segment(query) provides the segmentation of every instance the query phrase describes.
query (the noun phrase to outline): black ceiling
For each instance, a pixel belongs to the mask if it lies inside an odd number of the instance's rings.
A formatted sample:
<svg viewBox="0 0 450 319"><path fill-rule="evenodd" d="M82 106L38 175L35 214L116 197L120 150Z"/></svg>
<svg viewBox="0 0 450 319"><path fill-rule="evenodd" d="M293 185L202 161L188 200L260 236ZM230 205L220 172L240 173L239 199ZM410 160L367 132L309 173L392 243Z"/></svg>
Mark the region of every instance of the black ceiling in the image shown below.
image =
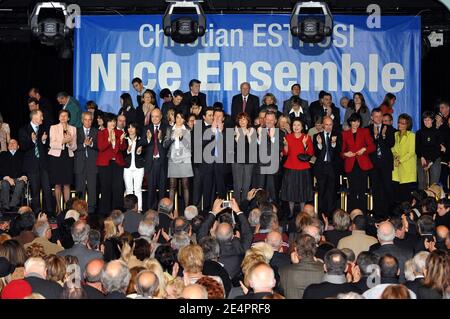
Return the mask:
<svg viewBox="0 0 450 319"><path fill-rule="evenodd" d="M445 6L436 0L332 0L327 1L333 14L364 14L368 5L374 3L379 4L382 10L382 14L389 15L421 15L423 29L443 29L450 33L450 13ZM36 3L41 1L31 0L0 0L0 40L7 41L21 41L29 39L30 35L28 24L28 18ZM82 14L88 15L97 14L141 14L164 13L166 6L165 0L91 0L71 1L67 0L66 3L76 3L80 5ZM231 13L236 12L259 13L275 11L280 12L290 12L297 0L205 0L202 5L205 13Z"/></svg>

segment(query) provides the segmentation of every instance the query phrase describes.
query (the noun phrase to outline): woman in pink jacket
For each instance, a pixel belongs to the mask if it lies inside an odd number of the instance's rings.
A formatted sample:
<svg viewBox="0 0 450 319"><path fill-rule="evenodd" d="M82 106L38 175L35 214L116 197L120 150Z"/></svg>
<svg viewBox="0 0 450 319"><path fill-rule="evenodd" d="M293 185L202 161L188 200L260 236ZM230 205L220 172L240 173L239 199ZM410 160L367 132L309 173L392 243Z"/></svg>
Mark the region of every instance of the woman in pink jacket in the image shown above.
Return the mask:
<svg viewBox="0 0 450 319"><path fill-rule="evenodd" d="M56 209L56 213L59 214L62 209L61 205L62 185L64 186L64 203L70 198L70 186L73 182L74 158L74 151L76 150L77 146L76 138L77 136L75 127L68 124L70 113L66 110L61 110L59 113L59 119L60 123L50 127L50 147L49 154L50 180L50 184L55 185Z"/></svg>

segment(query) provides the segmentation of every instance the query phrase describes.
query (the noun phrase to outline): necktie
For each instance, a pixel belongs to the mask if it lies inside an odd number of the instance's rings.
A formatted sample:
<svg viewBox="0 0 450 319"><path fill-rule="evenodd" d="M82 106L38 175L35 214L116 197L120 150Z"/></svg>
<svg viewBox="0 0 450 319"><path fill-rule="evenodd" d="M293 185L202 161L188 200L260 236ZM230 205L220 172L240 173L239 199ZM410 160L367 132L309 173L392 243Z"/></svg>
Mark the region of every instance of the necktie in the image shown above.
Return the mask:
<svg viewBox="0 0 450 319"><path fill-rule="evenodd" d="M247 97L243 97L243 111L244 113L246 109Z"/></svg>
<svg viewBox="0 0 450 319"><path fill-rule="evenodd" d="M382 154L380 144L380 140L381 130L380 132L381 127L379 124L377 127L378 131L377 142L376 140L377 148L377 158L381 158Z"/></svg>
<svg viewBox="0 0 450 319"><path fill-rule="evenodd" d="M86 139L89 138L89 131L91 130L87 129L86 129L85 133L85 137ZM86 158L88 158L88 150L86 146L85 151Z"/></svg>
<svg viewBox="0 0 450 319"><path fill-rule="evenodd" d="M154 144L153 153L153 157L157 157L159 154L159 152L157 142L159 130L158 132L158 126L156 126L154 131L153 138Z"/></svg>
<svg viewBox="0 0 450 319"><path fill-rule="evenodd" d="M40 159L38 144L38 139L36 139L36 141L34 151L36 158ZM36 136L37 137L38 137L39 127L40 126L36 126L34 129Z"/></svg>
<svg viewBox="0 0 450 319"><path fill-rule="evenodd" d="M215 143L214 156L217 157L219 156L219 148L218 150L219 144L219 131L220 130L216 129L215 134Z"/></svg>
<svg viewBox="0 0 450 319"><path fill-rule="evenodd" d="M330 141L330 133L326 133L325 143L326 153L325 161L328 162L332 161L331 160L330 147L329 149L330 143L329 145Z"/></svg>

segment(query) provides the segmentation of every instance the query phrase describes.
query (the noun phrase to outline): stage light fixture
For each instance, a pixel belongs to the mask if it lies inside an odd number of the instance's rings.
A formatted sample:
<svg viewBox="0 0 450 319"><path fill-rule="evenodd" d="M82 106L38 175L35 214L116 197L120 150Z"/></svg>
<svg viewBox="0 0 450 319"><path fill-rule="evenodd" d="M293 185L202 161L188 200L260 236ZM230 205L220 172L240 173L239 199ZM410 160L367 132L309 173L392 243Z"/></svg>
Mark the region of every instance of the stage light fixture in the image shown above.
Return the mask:
<svg viewBox="0 0 450 319"><path fill-rule="evenodd" d="M41 2L36 4L29 18L29 25L32 31L32 34L40 40L42 44L53 46L61 44L64 41L65 37L69 35L70 31L66 24L66 20L68 17L67 6L65 3L57 2Z"/></svg>
<svg viewBox="0 0 450 319"><path fill-rule="evenodd" d="M320 43L327 37L332 36L333 26L333 17L327 3L321 2L307 1L309 2L297 2L292 12L290 22L290 29L292 35L299 38L302 42L309 43Z"/></svg>
<svg viewBox="0 0 450 319"><path fill-rule="evenodd" d="M203 0L193 1L178 1L166 0L168 6L163 17L163 26L164 34L172 39L175 43L191 43L196 41L198 37L204 36L206 29L206 18L200 4ZM192 15L174 18L174 15L178 15L181 13L175 13L176 10L182 13L194 9L195 9L196 20Z"/></svg>

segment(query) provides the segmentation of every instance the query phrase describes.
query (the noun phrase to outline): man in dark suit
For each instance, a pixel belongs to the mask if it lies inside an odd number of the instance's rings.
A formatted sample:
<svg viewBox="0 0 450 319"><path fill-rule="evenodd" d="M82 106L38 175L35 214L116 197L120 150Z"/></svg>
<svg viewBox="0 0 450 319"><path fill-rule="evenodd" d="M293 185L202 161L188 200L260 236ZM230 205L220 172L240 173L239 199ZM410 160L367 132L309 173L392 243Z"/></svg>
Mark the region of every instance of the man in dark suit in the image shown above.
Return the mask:
<svg viewBox="0 0 450 319"><path fill-rule="evenodd" d="M23 172L23 153L18 151L19 147L18 143L15 139L11 139L8 144L8 151L0 153L0 182L1 186L0 203L0 211L6 211L13 207L13 210L19 206L27 178ZM10 201L10 190L13 189L13 194Z"/></svg>
<svg viewBox="0 0 450 319"><path fill-rule="evenodd" d="M393 199L394 192L393 191L392 177L393 163L394 163L393 156L391 149L395 143L395 130L390 126L382 124L383 116L382 112L380 108L374 108L371 113L372 123L368 127L371 136L374 141L377 150L369 155L374 167L370 174L373 194L374 210L374 214L376 217L383 218L388 216Z"/></svg>
<svg viewBox="0 0 450 319"><path fill-rule="evenodd" d="M263 262L259 262L252 267L249 276L249 283L252 291L245 295L238 296L234 299L263 299L266 295L271 295L276 284L275 275L273 270L270 266Z"/></svg>
<svg viewBox="0 0 450 319"><path fill-rule="evenodd" d="M44 208L46 212L53 212L51 197L51 191L48 172L48 158L47 158L49 139L48 138L48 132L42 127L43 119L43 114L41 110L35 110L30 113L31 122L22 127L19 131L19 143L24 153L23 171L27 175L30 185L32 198L31 203L34 212L38 212L41 208L40 195L42 189L44 204Z"/></svg>
<svg viewBox="0 0 450 319"><path fill-rule="evenodd" d="M258 115L260 102L258 97L255 95L249 93L251 88L249 82L243 82L240 86L241 93L236 95L232 98L231 112L231 116L234 122L239 113L244 112L248 114L251 118L252 124Z"/></svg>
<svg viewBox="0 0 450 319"><path fill-rule="evenodd" d="M348 283L345 274L347 267L347 259L345 254L341 251L337 249L332 249L326 253L324 263L325 263L324 268L326 274L323 279L323 282L309 285L305 290L303 295L303 299L322 299L336 297L338 294L352 292L361 293L360 289L356 287L353 283Z"/></svg>
<svg viewBox="0 0 450 319"><path fill-rule="evenodd" d="M164 121L167 121L167 113L169 109L173 109L175 111L179 110L184 116L186 119L189 114L190 110L190 103L189 105L184 102L184 93L180 90L175 90L173 93L173 97L171 101L169 102L164 102L161 108L162 113Z"/></svg>
<svg viewBox="0 0 450 319"><path fill-rule="evenodd" d="M359 254L356 260L356 264L355 268L359 269L360 277L359 281L355 285L360 289L362 293L370 289L368 285L370 281L369 277L374 271L373 265L378 265L379 257L373 253L368 251L363 251L359 253ZM371 283L375 284L374 282L375 278L373 278Z"/></svg>
<svg viewBox="0 0 450 319"><path fill-rule="evenodd" d="M144 102L142 101L144 92L147 90L144 86L142 80L138 77L132 79L132 85L135 90L137 93L136 102L137 100L137 106L139 106Z"/></svg>
<svg viewBox="0 0 450 319"><path fill-rule="evenodd" d="M148 209L156 209L158 200L162 199L166 193L167 156L166 151L162 144L167 130L167 124L162 121L162 112L158 109L154 109L151 114L151 123L147 126L145 126L142 132L142 146L144 147L145 165L145 170L147 178L147 191L148 195L147 205ZM156 192L158 188L158 197Z"/></svg>
<svg viewBox="0 0 450 319"><path fill-rule="evenodd" d="M78 264L80 268L80 273L83 279L84 275L86 266L91 260L96 259L103 259L103 255L101 252L89 249L87 245L89 237L90 226L81 220L76 222L72 225L71 232L72 238L75 244L70 248L57 253L58 256L74 256L78 258Z"/></svg>
<svg viewBox="0 0 450 319"><path fill-rule="evenodd" d="M336 208L337 204L336 191L336 183L339 158L339 154L341 149L341 141L340 134L333 130L333 120L327 116L323 120L323 125L324 131L319 133L314 136L313 141L314 151L316 158L313 170L314 171L314 175L317 179L319 213L325 213L328 217L332 217L332 213Z"/></svg>
<svg viewBox="0 0 450 319"><path fill-rule="evenodd" d="M143 219L144 216L138 210L138 199L136 195L132 194L127 194L124 199L124 208L125 210L123 224L124 231L130 234L138 233L139 224Z"/></svg>
<svg viewBox="0 0 450 319"><path fill-rule="evenodd" d="M62 288L59 284L54 281L48 280L46 278L46 266L45 262L42 258L38 257L29 257L25 263L25 268L24 273L25 277L24 280L28 282L32 288L32 292L40 294L47 299L61 299Z"/></svg>
<svg viewBox="0 0 450 319"><path fill-rule="evenodd" d="M59 112L58 108L53 108L51 101L47 98L41 95L40 90L34 87L29 90L29 97L28 104L30 104L30 100L35 98L39 107L43 112L44 116L44 122L47 122L49 126L56 124L55 117L58 113Z"/></svg>
<svg viewBox="0 0 450 319"><path fill-rule="evenodd" d="M292 96L288 99L283 102L283 114L288 115L292 107L292 99L297 96L300 100L300 104L302 109L304 110L308 109L309 111L309 105L308 101L300 98L301 90L301 88L300 84L296 83L291 86L291 90Z"/></svg>
<svg viewBox="0 0 450 319"><path fill-rule="evenodd" d="M87 189L88 195L88 213L95 213L97 200L97 174L98 170L96 164L97 154L98 156L97 139L98 129L92 126L93 118L91 112L84 112L82 115L82 123L83 125L81 129L77 129L77 148L75 152L74 172L75 176L75 187L79 197L81 198L85 198Z"/></svg>
<svg viewBox="0 0 450 319"><path fill-rule="evenodd" d="M330 116L333 120L334 128L339 130L341 126L340 119L340 111L335 105L332 101L332 97L330 93L323 91L319 92L319 100L312 102L309 109L311 116L312 121L315 122L315 120L324 116Z"/></svg>
<svg viewBox="0 0 450 319"><path fill-rule="evenodd" d="M395 229L391 222L387 221L380 223L377 229L377 236L379 241L382 246L372 252L380 257L389 254L393 256L398 260L400 272L400 284L405 282L404 268L405 270L405 262L413 256L413 252L412 251L397 247L394 243L395 233Z"/></svg>
<svg viewBox="0 0 450 319"><path fill-rule="evenodd" d="M40 107L39 101L35 98L29 98L28 101L29 111L37 110L38 109L42 111L43 115L43 128L48 132L49 130L51 125L55 124L54 121L53 114L48 109L44 109Z"/></svg>
<svg viewBox="0 0 450 319"><path fill-rule="evenodd" d="M70 114L70 117L69 124L76 127L77 129L82 127L81 120L81 107L79 101L65 92L59 92L57 95L57 99L60 104L64 110L68 110Z"/></svg>
<svg viewBox="0 0 450 319"><path fill-rule="evenodd" d="M258 128L258 162L256 166L256 187L265 189L269 194L269 198L276 203L278 200L279 185L276 185L276 175L280 167L280 153L283 148L284 133L281 130L275 129L276 121L276 115L272 112L267 112L264 121L266 126ZM267 151L264 152L265 145Z"/></svg>
<svg viewBox="0 0 450 319"><path fill-rule="evenodd" d="M197 79L191 79L189 83L189 91L184 93L183 100L183 102L189 109L191 105L191 98L195 96L197 96L199 100L199 104L202 108L206 108L208 106L207 103L207 99L206 94L200 92L200 87L201 83L202 82Z"/></svg>

